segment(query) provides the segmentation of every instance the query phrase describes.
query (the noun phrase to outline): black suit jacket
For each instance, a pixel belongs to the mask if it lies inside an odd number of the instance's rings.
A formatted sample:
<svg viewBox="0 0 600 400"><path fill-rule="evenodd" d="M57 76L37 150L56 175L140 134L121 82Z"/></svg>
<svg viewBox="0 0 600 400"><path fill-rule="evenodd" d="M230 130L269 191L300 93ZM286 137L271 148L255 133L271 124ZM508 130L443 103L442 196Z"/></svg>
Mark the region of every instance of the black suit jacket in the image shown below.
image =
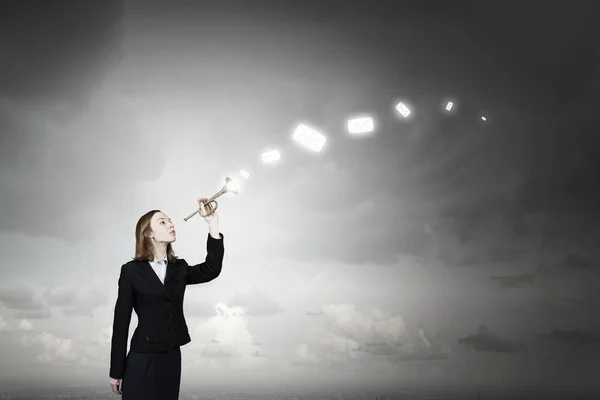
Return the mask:
<svg viewBox="0 0 600 400"><path fill-rule="evenodd" d="M191 341L183 310L183 303L186 286L208 282L218 277L221 271L224 254L224 237L220 233L220 239L216 239L209 235L207 241L207 255L205 261L197 265L189 266L185 259L177 259L174 263L168 262L164 285L153 270L149 262L132 260L122 266L118 283L118 296L115 307L111 348L111 361L109 377L116 379L122 379L124 374L127 350L127 341L132 312L134 308L138 317L138 325L131 338L130 351L144 353L164 352L174 347L185 345Z"/></svg>

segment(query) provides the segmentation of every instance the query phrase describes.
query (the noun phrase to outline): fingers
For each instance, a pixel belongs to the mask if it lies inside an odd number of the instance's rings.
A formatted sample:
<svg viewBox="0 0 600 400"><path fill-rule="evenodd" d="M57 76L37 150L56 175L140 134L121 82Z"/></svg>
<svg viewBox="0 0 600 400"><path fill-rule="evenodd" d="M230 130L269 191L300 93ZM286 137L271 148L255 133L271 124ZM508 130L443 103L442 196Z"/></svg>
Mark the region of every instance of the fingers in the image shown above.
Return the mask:
<svg viewBox="0 0 600 400"><path fill-rule="evenodd" d="M207 198L199 198L197 199L199 206L199 213L202 217L206 217L210 214L215 217L218 215L215 208L217 207L213 206L213 202L207 203L205 202L209 199Z"/></svg>
<svg viewBox="0 0 600 400"><path fill-rule="evenodd" d="M200 211L201 216L206 216L207 214L205 202L206 202L207 198L199 198L198 200Z"/></svg>
<svg viewBox="0 0 600 400"><path fill-rule="evenodd" d="M205 217L212 213L216 215L216 211L214 211L215 207L214 207L212 202L207 204L206 202L209 198L198 198L199 207L200 209L200 213L202 217Z"/></svg>
<svg viewBox="0 0 600 400"><path fill-rule="evenodd" d="M111 388L114 393L117 394L122 394L122 380L123 379L119 380L115 383L110 383Z"/></svg>

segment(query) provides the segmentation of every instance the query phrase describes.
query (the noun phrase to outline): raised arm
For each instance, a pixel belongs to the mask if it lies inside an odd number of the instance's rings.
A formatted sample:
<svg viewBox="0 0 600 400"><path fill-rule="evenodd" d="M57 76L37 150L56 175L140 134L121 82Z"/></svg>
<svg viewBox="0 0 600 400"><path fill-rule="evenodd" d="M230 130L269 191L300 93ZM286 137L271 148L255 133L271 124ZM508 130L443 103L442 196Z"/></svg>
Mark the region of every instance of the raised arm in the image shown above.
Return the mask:
<svg viewBox="0 0 600 400"><path fill-rule="evenodd" d="M224 256L224 237L222 233L213 234L209 233L207 240L207 255L205 261L199 264L191 266L188 266L187 283L189 285L204 283L211 281L220 275L222 268L222 263ZM218 235L218 239L214 238Z"/></svg>
<svg viewBox="0 0 600 400"><path fill-rule="evenodd" d="M115 379L122 379L124 375L127 347L127 342L129 329L133 307L133 302L134 296L132 286L124 265L121 268L120 276L118 282L118 296L114 311L114 316L112 337L111 346L111 361L109 377Z"/></svg>

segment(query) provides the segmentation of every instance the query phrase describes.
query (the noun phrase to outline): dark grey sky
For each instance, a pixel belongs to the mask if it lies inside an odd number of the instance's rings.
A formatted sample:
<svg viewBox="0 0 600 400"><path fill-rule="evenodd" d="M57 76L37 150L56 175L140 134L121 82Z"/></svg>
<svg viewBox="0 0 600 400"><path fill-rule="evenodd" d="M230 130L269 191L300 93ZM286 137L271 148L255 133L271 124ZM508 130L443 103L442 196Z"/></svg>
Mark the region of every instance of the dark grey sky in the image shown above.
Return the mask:
<svg viewBox="0 0 600 400"><path fill-rule="evenodd" d="M11 1L1 4L0 123L0 249L7 258L1 262L0 328L15 341L22 334L42 347L27 346L23 369L34 363L84 365L101 372L81 372L81 379L105 379L108 334L119 266L132 255L134 222L149 208L160 208L179 221L191 211L196 197L218 190L224 176L245 168L253 173L240 196L221 200L223 232L228 235L228 271L212 286L192 290L189 305L199 347L189 353L189 370L211 367L218 381L220 362L214 354L235 354L239 363L221 367L280 372L289 381L309 379L315 368L338 370L340 383L359 370L367 383L390 379L468 383L537 383L592 384L600 353L598 245L599 217L597 109L600 74L596 1L568 3L398 2L370 2L362 6L341 2L141 2L65 2L63 6ZM323 154L311 154L290 141L295 125L304 121L320 128L330 138ZM185 258L204 257L196 242L206 227L194 220L181 225L177 251ZM362 111L374 116L378 130L371 137L353 138L344 132L345 119ZM260 152L277 145L284 156L279 166L260 166ZM399 99L407 100L414 112L408 120L399 119L393 108ZM239 329L233 340L216 347L205 343L227 336L228 329ZM440 109L449 96L458 103L457 113L446 115ZM74 282L92 272L95 277L94 292ZM257 361L251 357L257 350L266 356ZM50 338L67 339L73 334L71 345Z"/></svg>

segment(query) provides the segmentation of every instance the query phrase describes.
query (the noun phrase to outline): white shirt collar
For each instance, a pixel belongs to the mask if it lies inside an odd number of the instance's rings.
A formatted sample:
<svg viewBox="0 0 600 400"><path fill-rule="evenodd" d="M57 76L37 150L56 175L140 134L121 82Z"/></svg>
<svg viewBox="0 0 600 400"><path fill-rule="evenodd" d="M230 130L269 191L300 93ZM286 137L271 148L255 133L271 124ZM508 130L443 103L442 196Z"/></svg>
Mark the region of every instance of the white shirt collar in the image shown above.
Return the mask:
<svg viewBox="0 0 600 400"><path fill-rule="evenodd" d="M168 260L168 258L166 254L162 260L153 259L155 260L151 261L152 264L156 264L162 262L160 261L164 261L165 266L166 265Z"/></svg>

